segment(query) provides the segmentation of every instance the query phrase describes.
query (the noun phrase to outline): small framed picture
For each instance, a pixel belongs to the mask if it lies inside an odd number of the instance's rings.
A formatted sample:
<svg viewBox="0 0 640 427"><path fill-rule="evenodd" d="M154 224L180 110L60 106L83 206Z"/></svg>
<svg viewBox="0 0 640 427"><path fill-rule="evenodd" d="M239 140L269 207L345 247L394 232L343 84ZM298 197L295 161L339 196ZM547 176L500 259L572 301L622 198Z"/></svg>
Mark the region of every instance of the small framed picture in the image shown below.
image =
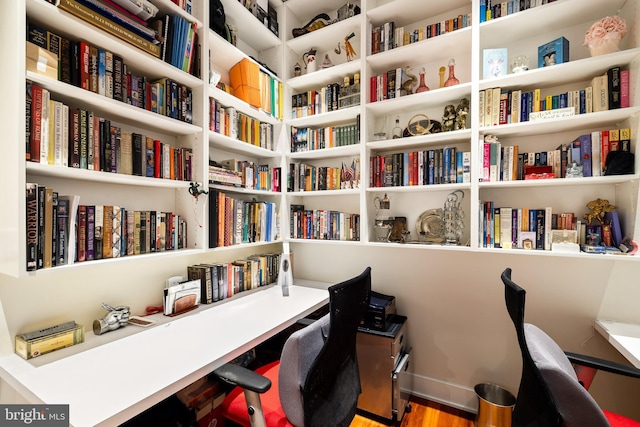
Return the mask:
<svg viewBox="0 0 640 427"><path fill-rule="evenodd" d="M503 76L507 74L507 67L508 63L507 50L506 48L498 48L494 49L483 49L483 78L488 79Z"/></svg>

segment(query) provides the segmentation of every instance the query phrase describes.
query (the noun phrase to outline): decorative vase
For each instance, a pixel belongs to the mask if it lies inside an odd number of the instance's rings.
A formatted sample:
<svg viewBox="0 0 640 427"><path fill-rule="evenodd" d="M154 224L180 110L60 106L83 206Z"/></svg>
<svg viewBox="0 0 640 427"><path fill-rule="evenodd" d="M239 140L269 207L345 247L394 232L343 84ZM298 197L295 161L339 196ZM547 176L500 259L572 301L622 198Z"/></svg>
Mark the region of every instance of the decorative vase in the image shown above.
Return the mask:
<svg viewBox="0 0 640 427"><path fill-rule="evenodd" d="M612 32L605 35L604 37L593 40L588 43L589 50L592 57L611 53L616 52L620 50L619 45L622 38L620 34L616 32Z"/></svg>
<svg viewBox="0 0 640 427"><path fill-rule="evenodd" d="M459 80L455 77L454 69L455 65L455 60L451 59L448 64L449 72L448 79L445 81L444 86L447 87L459 84Z"/></svg>
<svg viewBox="0 0 640 427"><path fill-rule="evenodd" d="M420 78L419 85L415 92L416 93L425 92L430 90L428 86L425 83L425 72L426 72L424 68L421 68L420 73L419 72Z"/></svg>

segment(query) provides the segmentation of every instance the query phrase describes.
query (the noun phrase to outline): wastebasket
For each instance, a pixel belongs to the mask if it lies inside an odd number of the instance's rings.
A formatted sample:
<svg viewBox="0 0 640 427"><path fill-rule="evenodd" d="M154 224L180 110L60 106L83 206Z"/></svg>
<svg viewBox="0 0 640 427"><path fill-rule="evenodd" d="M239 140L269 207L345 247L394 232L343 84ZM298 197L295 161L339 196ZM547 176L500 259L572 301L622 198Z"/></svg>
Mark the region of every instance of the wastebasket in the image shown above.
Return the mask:
<svg viewBox="0 0 640 427"><path fill-rule="evenodd" d="M516 400L515 396L508 391L495 384L485 383L475 385L474 389L479 401L478 410L475 422L475 427L511 427L512 413Z"/></svg>

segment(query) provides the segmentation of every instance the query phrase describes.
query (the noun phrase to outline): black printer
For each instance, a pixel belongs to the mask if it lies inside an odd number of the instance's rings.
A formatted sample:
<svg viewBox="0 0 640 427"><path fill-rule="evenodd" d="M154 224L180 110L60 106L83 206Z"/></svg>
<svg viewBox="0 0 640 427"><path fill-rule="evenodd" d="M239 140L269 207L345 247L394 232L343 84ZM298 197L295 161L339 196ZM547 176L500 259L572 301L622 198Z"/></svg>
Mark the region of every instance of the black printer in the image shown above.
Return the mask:
<svg viewBox="0 0 640 427"><path fill-rule="evenodd" d="M390 321L396 313L395 297L372 291L371 294L369 306L361 323L362 328L381 331L385 331L389 328Z"/></svg>

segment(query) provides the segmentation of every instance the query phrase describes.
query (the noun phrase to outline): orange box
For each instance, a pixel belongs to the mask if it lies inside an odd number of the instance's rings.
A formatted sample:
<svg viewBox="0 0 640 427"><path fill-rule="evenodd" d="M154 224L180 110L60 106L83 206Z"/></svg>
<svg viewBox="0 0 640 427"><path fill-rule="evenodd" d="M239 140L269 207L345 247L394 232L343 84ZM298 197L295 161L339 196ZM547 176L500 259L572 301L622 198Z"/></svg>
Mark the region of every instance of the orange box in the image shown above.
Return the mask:
<svg viewBox="0 0 640 427"><path fill-rule="evenodd" d="M261 108L260 95L260 70L258 64L246 58L244 58L231 68L229 75L230 75L230 83L234 91L236 97L244 101L257 108Z"/></svg>

